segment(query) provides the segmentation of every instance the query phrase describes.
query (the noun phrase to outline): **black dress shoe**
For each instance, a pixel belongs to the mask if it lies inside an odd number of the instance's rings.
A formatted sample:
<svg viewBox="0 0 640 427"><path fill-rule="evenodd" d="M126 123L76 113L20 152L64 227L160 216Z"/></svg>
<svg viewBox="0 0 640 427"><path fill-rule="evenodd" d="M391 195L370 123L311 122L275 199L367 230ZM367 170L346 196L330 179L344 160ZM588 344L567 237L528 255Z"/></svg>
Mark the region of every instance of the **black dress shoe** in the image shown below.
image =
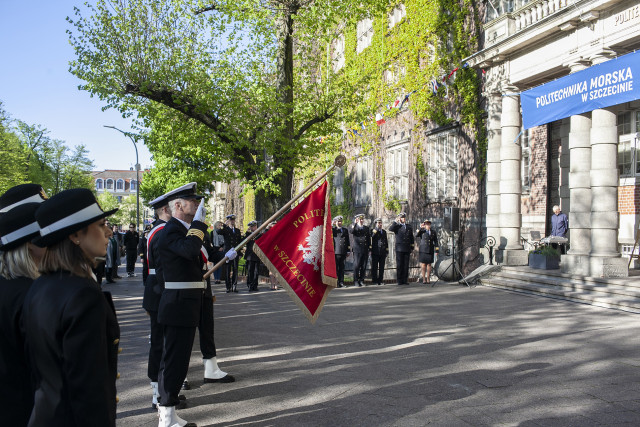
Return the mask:
<svg viewBox="0 0 640 427"><path fill-rule="evenodd" d="M183 389L181 390L190 390L190 385L187 379L185 379L181 388Z"/></svg>
<svg viewBox="0 0 640 427"><path fill-rule="evenodd" d="M179 400L182 401L186 401L186 396L182 394L179 394L178 397Z"/></svg>
<svg viewBox="0 0 640 427"><path fill-rule="evenodd" d="M231 375L228 374L223 377L218 379L204 378L204 383L231 383L235 381L235 378Z"/></svg>
<svg viewBox="0 0 640 427"><path fill-rule="evenodd" d="M338 283L337 287L340 288L344 287L342 283Z"/></svg>
<svg viewBox="0 0 640 427"><path fill-rule="evenodd" d="M362 287L363 286L362 282L358 282L357 285L358 287Z"/></svg>
<svg viewBox="0 0 640 427"><path fill-rule="evenodd" d="M175 405L175 409L178 410L185 409L187 408L187 404L186 400L182 400L177 404Z"/></svg>

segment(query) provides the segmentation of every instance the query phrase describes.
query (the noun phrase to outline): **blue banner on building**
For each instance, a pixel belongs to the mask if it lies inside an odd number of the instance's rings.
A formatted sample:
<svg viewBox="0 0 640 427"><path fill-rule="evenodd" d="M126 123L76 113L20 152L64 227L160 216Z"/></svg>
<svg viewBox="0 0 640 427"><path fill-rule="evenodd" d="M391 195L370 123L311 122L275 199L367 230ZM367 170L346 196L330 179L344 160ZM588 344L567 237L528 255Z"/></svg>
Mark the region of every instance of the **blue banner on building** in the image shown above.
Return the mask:
<svg viewBox="0 0 640 427"><path fill-rule="evenodd" d="M526 91L521 93L521 102L524 128L526 129L578 114L635 100L640 98L640 50L605 62Z"/></svg>

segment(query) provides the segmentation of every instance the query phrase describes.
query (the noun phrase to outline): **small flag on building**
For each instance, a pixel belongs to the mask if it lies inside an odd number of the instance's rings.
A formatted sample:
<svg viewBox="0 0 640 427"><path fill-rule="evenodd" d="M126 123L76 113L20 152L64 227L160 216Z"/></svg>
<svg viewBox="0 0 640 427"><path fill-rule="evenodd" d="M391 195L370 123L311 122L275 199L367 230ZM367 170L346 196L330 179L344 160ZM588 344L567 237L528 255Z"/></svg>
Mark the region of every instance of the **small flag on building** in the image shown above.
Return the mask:
<svg viewBox="0 0 640 427"><path fill-rule="evenodd" d="M386 121L381 113L377 113L376 116L376 122L378 126L379 126L386 123Z"/></svg>
<svg viewBox="0 0 640 427"><path fill-rule="evenodd" d="M254 242L254 250L269 270L274 275L312 324L316 321L330 291L337 286L337 280L330 211L328 182L326 181Z"/></svg>

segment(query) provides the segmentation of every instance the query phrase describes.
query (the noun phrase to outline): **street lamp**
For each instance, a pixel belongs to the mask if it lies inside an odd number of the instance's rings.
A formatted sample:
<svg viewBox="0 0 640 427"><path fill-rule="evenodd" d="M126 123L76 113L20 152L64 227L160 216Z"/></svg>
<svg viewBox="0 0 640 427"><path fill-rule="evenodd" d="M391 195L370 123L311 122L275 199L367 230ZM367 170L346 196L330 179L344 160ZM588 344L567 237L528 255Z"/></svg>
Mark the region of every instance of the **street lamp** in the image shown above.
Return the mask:
<svg viewBox="0 0 640 427"><path fill-rule="evenodd" d="M136 155L136 206L137 210L136 221L136 230L140 231L140 216L139 193L139 187L140 183L139 176L139 165L137 143L136 139L140 136L127 132L123 131L113 126L104 125L104 127L113 129L118 131L130 138L134 146Z"/></svg>

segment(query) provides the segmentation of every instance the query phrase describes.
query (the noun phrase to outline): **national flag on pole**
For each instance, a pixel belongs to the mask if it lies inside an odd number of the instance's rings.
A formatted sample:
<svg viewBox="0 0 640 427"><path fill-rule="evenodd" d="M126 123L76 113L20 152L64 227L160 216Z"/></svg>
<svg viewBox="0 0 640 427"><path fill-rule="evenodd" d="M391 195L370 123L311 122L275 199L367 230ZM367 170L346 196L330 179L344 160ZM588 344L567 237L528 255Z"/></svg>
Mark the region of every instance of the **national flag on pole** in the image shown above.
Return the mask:
<svg viewBox="0 0 640 427"><path fill-rule="evenodd" d="M396 108L400 102L400 101L397 97L395 101L394 100L393 108Z"/></svg>
<svg viewBox="0 0 640 427"><path fill-rule="evenodd" d="M382 125L382 124L386 123L386 121L383 116L382 114L378 113L376 115L376 122L378 126Z"/></svg>
<svg viewBox="0 0 640 427"><path fill-rule="evenodd" d="M254 250L312 324L316 321L330 291L337 286L337 280L329 198L330 191L327 180L265 233L255 241Z"/></svg>

